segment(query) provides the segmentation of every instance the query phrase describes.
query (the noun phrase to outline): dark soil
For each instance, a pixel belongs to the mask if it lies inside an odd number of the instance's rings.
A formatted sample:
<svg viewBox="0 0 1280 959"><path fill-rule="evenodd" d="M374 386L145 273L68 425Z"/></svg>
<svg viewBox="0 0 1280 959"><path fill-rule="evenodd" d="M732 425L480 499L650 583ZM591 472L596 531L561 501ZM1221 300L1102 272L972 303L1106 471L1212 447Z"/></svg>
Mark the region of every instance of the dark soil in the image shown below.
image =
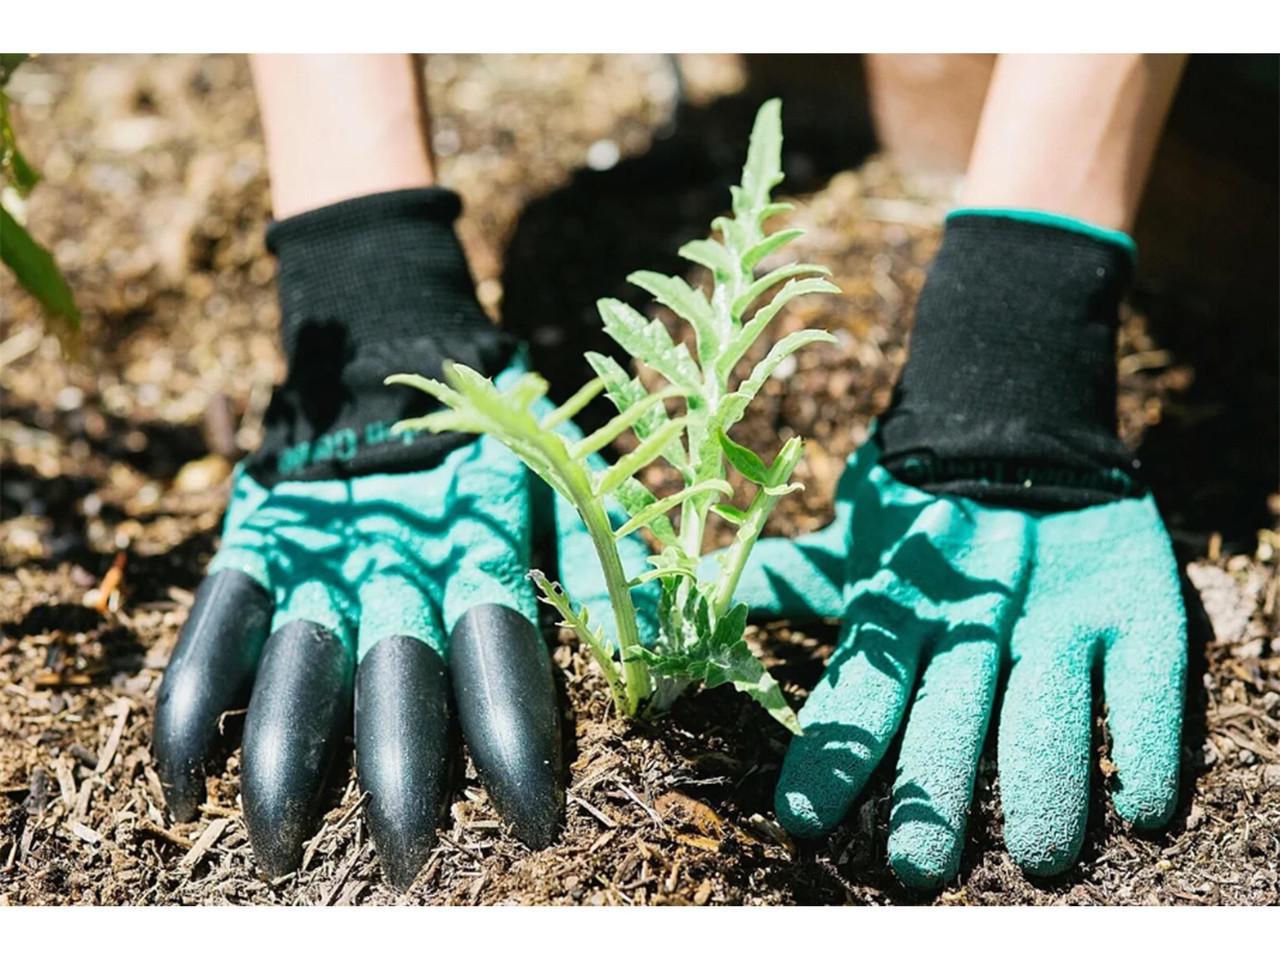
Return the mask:
<svg viewBox="0 0 1280 959"><path fill-rule="evenodd" d="M324 819L297 874L271 882L256 873L238 806L238 753L215 778L200 821L184 826L167 821L149 750L153 696L204 566L214 551L230 463L257 443L269 387L280 374L272 268L261 243L268 207L263 150L245 61L237 57L44 57L21 69L13 85L21 140L46 179L29 201L28 226L58 253L86 314L81 355L65 362L31 302L0 274L0 462L0 903L1088 903L1280 903L1280 495L1276 478L1274 261L1262 286L1238 267L1221 290L1187 292L1201 246L1190 261L1157 251L1154 262L1184 265L1147 278L1121 328L1122 435L1143 455L1187 572L1192 645L1181 803L1170 827L1154 835L1130 831L1110 811L1100 770L1082 862L1056 881L1028 881L1004 853L994 757L983 760L961 875L936 897L910 895L884 866L890 782L883 769L842 827L825 842L795 847L775 825L770 800L785 742L780 730L747 699L719 690L688 699L657 725L625 727L608 714L601 679L569 638L548 630L570 720L572 775L566 833L554 848L531 854L505 835L471 769L464 772L441 843L411 891L401 896L382 883L347 754ZM676 268L673 251L722 209L739 168L751 116L764 93L785 89L786 160L805 257L829 265L845 296L800 303L777 323L776 335L818 322L837 333L838 345L801 353L793 369L771 381L742 434L769 453L795 431L813 439L799 476L809 487L779 510L772 532L790 534L822 526L841 465L884 404L903 357L909 317L954 184L905 179L872 150L852 59L776 60L748 76L737 57L681 57L679 76L664 57L435 57L427 67L443 180L467 197L462 232L485 305L533 344L535 361L562 395L579 384L581 349L603 346L591 305L598 295L635 295L622 282L631 268ZM816 681L835 635L831 625L804 633L784 622L752 631L797 702ZM1274 164L1247 195L1269 228L1240 242L1264 254L1276 235ZM1175 127L1158 182L1179 184L1179 155L1204 156L1192 127Z"/></svg>

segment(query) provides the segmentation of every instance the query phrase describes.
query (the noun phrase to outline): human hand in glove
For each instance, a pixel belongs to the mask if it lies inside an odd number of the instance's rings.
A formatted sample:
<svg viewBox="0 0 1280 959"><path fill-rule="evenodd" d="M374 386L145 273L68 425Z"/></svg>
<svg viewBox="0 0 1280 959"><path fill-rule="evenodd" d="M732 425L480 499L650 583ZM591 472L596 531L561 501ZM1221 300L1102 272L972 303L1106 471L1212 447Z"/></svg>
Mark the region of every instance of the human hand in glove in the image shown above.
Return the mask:
<svg viewBox="0 0 1280 959"><path fill-rule="evenodd" d="M835 522L812 536L761 542L735 596L758 613L777 617L840 616L839 644L799 717L805 732L788 750L775 795L780 822L798 837L824 836L844 818L901 726L903 731L889 823L888 855L895 873L909 886L930 889L948 881L958 869L977 766L1002 680L997 756L1006 848L1031 875L1055 875L1075 863L1084 839L1090 778L1093 683L1100 677L1111 743L1113 803L1121 818L1140 827L1162 826L1176 803L1186 661L1186 625L1177 563L1154 501L1132 478L1132 463L1114 437L1114 321L1133 253L1128 237L1032 213L986 211L952 215L919 304L910 357L891 408L866 444L851 457L837 489Z"/></svg>
<svg viewBox="0 0 1280 959"><path fill-rule="evenodd" d="M450 693L474 762L500 815L524 843L538 848L553 841L563 812L564 792L558 705L528 573L535 512L569 544L582 534L572 509L560 508L551 522L550 494L505 447L486 437L391 434L391 423L426 412L421 393L381 385L391 371L436 371L445 357L500 371L499 382L523 371L508 342L480 313L452 226L459 201L445 190L413 190L360 198L274 224L268 238L280 261L280 289L289 378L272 400L264 448L237 470L222 539L162 682L156 709L154 751L171 815L193 819L204 796L204 775L217 748L220 715L248 702L242 749L241 793L246 826L258 862L274 876L297 868L330 763L354 713L357 776L369 796L368 822L385 874L396 886L409 886L433 845L451 757ZM608 602L604 589L592 590L592 563L579 560L564 570L574 591L596 606ZM607 606L592 611L608 622Z"/></svg>

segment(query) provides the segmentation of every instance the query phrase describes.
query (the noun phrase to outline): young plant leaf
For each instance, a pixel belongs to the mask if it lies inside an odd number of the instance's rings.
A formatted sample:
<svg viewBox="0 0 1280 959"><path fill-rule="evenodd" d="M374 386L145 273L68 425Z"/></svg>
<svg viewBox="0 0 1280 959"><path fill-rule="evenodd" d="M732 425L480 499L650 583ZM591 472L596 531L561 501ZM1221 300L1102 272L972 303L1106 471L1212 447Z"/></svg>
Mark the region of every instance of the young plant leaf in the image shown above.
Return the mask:
<svg viewBox="0 0 1280 959"><path fill-rule="evenodd" d="M799 237L804 235L804 231L799 229L790 229L775 232L754 245L743 254L741 262L744 270L752 270L767 256Z"/></svg>
<svg viewBox="0 0 1280 959"><path fill-rule="evenodd" d="M712 492L718 492L725 496L732 495L732 489L727 482L713 480L695 484L659 500L655 501L630 517L632 518L615 532L615 538L621 538L637 530L650 526L653 522L690 498Z"/></svg>
<svg viewBox="0 0 1280 959"><path fill-rule="evenodd" d="M673 384L688 392L697 392L699 384L699 371L684 344L675 344L661 321L647 319L627 304L613 299L600 299L597 304L606 332L635 358L645 363Z"/></svg>
<svg viewBox="0 0 1280 959"><path fill-rule="evenodd" d="M732 254L720 243L710 238L690 241L682 246L678 252L680 256L689 261L703 266L712 272L717 283L722 283L732 275L736 268Z"/></svg>
<svg viewBox="0 0 1280 959"><path fill-rule="evenodd" d="M605 496L617 489L625 480L657 458L668 443L680 434L685 426L684 417L669 421L632 451L619 458L617 462L606 470L593 487L593 492L598 496Z"/></svg>
<svg viewBox="0 0 1280 959"><path fill-rule="evenodd" d="M50 253L30 236L24 227L16 221L4 207L0 205L0 258L12 271L19 284L34 296L48 313L69 323L72 329L78 329L80 314L71 291Z"/></svg>
<svg viewBox="0 0 1280 959"><path fill-rule="evenodd" d="M796 263L780 266L754 281L733 301L731 309L734 318L740 320L756 299L778 284L790 278L814 274L829 275L829 269L815 264Z"/></svg>
<svg viewBox="0 0 1280 959"><path fill-rule="evenodd" d="M607 682L617 704L621 707L626 701L625 684L622 675L613 661L613 655L604 640L602 632L597 629L592 629L589 623L589 613L586 607L575 608L559 583L549 580L543 572L535 569L530 571L529 575L541 593L542 600L557 610L562 618L557 625L572 629L582 643L588 647Z"/></svg>
<svg viewBox="0 0 1280 959"><path fill-rule="evenodd" d="M750 137L747 158L743 168L741 186L731 189L734 214L741 218L754 217L756 227L761 223L760 212L768 205L772 189L782 181L781 156L782 137L781 122L781 101L775 98L765 102L758 111Z"/></svg>
<svg viewBox="0 0 1280 959"><path fill-rule="evenodd" d="M743 324L738 332L733 337L722 355L718 371L726 378L783 307L792 300L811 293L840 293L839 287L822 277L809 277L804 279L793 279L788 281L769 303L757 310L750 320Z"/></svg>
<svg viewBox="0 0 1280 959"><path fill-rule="evenodd" d="M637 479L631 477L620 485L614 492L614 498L623 506L629 517L633 518L643 513L659 501L657 497ZM663 513L643 524L666 546L674 546L677 541L677 535L669 520ZM620 538L631 531L624 532L620 530L615 532L615 538ZM624 529L630 524L624 524Z"/></svg>
<svg viewBox="0 0 1280 959"><path fill-rule="evenodd" d="M717 437L724 453L731 465L751 483L762 486L769 482L769 470L759 456L749 449L736 443L722 430L717 430Z"/></svg>

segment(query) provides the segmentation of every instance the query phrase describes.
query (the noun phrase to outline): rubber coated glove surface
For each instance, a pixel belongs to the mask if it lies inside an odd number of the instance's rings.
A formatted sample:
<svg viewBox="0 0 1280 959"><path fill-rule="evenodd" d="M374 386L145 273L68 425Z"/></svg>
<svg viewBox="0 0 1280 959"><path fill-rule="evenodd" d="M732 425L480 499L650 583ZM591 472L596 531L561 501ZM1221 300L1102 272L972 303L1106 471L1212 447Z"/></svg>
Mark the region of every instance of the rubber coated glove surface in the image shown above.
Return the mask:
<svg viewBox="0 0 1280 959"><path fill-rule="evenodd" d="M1023 870L1036 875L1054 875L1075 863L1084 838L1090 777L1091 682L1100 670L1114 765L1113 802L1122 819L1145 828L1166 823L1176 800L1186 660L1186 623L1176 562L1164 527L1150 495L1058 514L989 507L966 498L934 495L899 482L878 464L874 439L851 457L837 489L835 522L822 531L794 540L763 540L735 595L762 616L841 616L840 640L823 676L799 715L805 734L792 740L775 794L779 820L801 838L825 835L843 819L905 719L891 812L888 851L894 872L908 885L931 889L951 879L958 869L975 776L1001 676L1006 675L998 733L998 769L1007 849Z"/></svg>
<svg viewBox="0 0 1280 959"><path fill-rule="evenodd" d="M311 826L323 774L355 708L357 772L370 797L368 817L384 869L396 886L410 883L434 841L449 752L449 670L463 732L496 807L525 843L541 847L553 839L564 806L558 708L529 573L531 532L538 524L559 534L571 595L590 606L597 623L612 617L595 555L571 506L557 503L554 518L531 515L535 507L549 512L553 497L507 448L488 437L478 437L429 470L337 480L285 481L268 488L238 470L220 544L161 688L157 709L156 752L170 810L179 820L196 815L219 716L252 686L244 732L241 785L247 826L259 861L274 875L295 869ZM629 569L644 569L644 543L630 540L622 546ZM518 363L497 378L499 387L524 371Z"/></svg>

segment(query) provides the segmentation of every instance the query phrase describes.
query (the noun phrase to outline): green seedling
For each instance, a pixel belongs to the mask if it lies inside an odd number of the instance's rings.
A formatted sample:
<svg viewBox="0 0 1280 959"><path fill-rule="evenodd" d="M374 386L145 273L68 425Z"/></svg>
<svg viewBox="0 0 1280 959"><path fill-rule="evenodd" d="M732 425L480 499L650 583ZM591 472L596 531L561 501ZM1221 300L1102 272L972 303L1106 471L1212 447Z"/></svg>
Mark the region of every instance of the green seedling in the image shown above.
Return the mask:
<svg viewBox="0 0 1280 959"><path fill-rule="evenodd" d="M471 368L447 364L443 382L407 373L390 377L386 382L415 386L437 399L446 408L396 425L397 429L491 433L575 508L591 537L605 576L614 613L616 645L562 587L537 570L531 574L545 599L592 652L621 712L628 717L662 712L693 683L711 687L728 683L751 697L797 734L800 728L778 685L743 640L748 608L732 599L748 556L778 499L801 486L790 479L803 454L801 438L790 438L771 464L727 435L784 359L805 345L834 340L826 331L808 330L787 334L734 386L734 371L782 307L804 294L840 292L820 265L792 262L756 276L761 262L803 234L796 228L765 234L764 223L792 206L771 200L771 191L782 181L780 101L764 103L756 118L740 186L731 188L732 215L715 218L711 229L720 236L686 243L679 255L711 271L711 296L678 278L641 270L628 278L693 328L696 351L674 341L663 324L612 298L597 302L606 332L633 358L666 381L653 391L611 358L594 352L585 355L597 376L548 414L547 381L529 372L504 392ZM647 571L630 580L625 574L616 543L644 529L659 545ZM641 644L631 590L657 580L659 635L651 645ZM586 437L566 435L568 422L602 391L619 411L610 422ZM711 513L737 528L733 544L720 554L713 578L699 572ZM639 471L661 458L684 480L679 491L658 499L636 476ZM732 465L755 490L746 509L733 506L726 465ZM609 466L596 455L630 429L637 444ZM623 506L629 519L614 526L607 507L610 500Z"/></svg>
<svg viewBox="0 0 1280 959"><path fill-rule="evenodd" d="M0 186L13 192L7 199L0 188L0 259L13 273L18 282L40 302L49 318L62 325L55 329L62 335L78 331L80 316L72 292L50 253L32 237L6 205L13 197L24 198L38 182L39 176L18 148L9 115L9 101L5 89L13 73L28 57L24 54L0 54Z"/></svg>

